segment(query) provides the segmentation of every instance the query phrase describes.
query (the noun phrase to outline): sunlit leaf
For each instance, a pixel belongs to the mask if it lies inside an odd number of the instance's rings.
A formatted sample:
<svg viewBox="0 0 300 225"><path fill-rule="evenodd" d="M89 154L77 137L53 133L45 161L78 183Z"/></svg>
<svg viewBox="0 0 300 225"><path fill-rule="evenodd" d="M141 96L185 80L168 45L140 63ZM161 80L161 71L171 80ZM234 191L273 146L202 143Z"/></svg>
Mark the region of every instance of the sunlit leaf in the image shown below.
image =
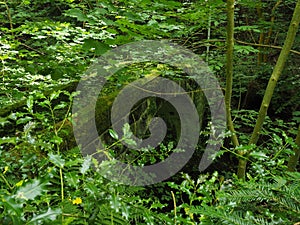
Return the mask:
<svg viewBox="0 0 300 225"><path fill-rule="evenodd" d="M15 196L18 198L26 200L32 200L36 197L42 194L43 191L45 187L45 183L41 183L40 180L36 179L35 178L32 182L28 183L23 187L20 188L17 192Z"/></svg>
<svg viewBox="0 0 300 225"><path fill-rule="evenodd" d="M49 159L54 165L58 167L63 168L65 164L65 161L66 160L62 159L61 155L56 155L52 153L49 153L48 155Z"/></svg>
<svg viewBox="0 0 300 225"><path fill-rule="evenodd" d="M52 210L51 208L48 208L47 212L34 216L29 222L29 224L37 224L32 222L36 222L40 220L45 221L45 220L49 220L53 221L56 220L57 216L61 215L61 209L56 209Z"/></svg>

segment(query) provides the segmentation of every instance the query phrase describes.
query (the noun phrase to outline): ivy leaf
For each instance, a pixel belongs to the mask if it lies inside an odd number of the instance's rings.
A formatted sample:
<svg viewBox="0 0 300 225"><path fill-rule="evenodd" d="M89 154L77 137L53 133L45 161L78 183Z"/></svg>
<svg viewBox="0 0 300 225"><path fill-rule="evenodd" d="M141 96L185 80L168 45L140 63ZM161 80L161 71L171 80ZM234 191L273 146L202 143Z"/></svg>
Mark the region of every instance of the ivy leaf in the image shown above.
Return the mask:
<svg viewBox="0 0 300 225"><path fill-rule="evenodd" d="M91 39L86 39L84 42L83 47L82 45L83 50L87 50L85 51L92 49L92 48L95 49L94 52L96 55L101 55L108 51L109 49L110 51L110 49L109 45L108 45L97 40Z"/></svg>
<svg viewBox="0 0 300 225"><path fill-rule="evenodd" d="M65 15L67 16L74 17L79 21L84 22L88 21L88 17L84 14L83 14L81 10L77 8L73 8L75 9L70 9L66 11Z"/></svg>
<svg viewBox="0 0 300 225"><path fill-rule="evenodd" d="M15 196L16 196L16 198L27 200L32 200L39 195L41 195L43 191L45 184L46 183L41 183L40 180L36 179L35 178L32 182L28 183L23 187L20 188L17 192Z"/></svg>

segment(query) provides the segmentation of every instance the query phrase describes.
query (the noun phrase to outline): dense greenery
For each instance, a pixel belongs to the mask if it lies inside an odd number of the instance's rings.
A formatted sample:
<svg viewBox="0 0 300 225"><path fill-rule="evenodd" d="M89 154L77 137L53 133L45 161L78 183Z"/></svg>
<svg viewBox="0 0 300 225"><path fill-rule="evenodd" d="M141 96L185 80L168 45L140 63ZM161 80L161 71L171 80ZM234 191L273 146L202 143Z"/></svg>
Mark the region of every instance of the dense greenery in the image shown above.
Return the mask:
<svg viewBox="0 0 300 225"><path fill-rule="evenodd" d="M234 19L232 63L228 59L229 50L227 20L229 15L225 0L183 0L179 1L121 0L117 1L103 0L5 0L0 2L0 53L1 64L0 109L0 224L215 224L298 224L300 220L300 175L299 171L300 121L300 77L299 73L300 53L300 37L296 36L283 70L275 90L257 143L249 142L257 120L261 116L259 110L269 80L283 46L288 40L286 36L296 4L294 0L282 0L263 1L259 0L227 1L235 4ZM135 165L147 165L163 160L174 150L178 136L179 119L176 113L171 117L165 114L166 110L173 110L167 103L150 98L136 105L137 110L131 114L132 125L124 127L125 141L132 142L130 129L141 138L149 137L149 132L142 120L159 115L166 120L168 127L166 139L153 151L141 152L123 147L111 126L108 115L113 101L123 87L137 79L157 75L173 80L190 92L201 118L201 130L198 147L189 163L176 175L164 182L144 187L127 186L107 180L97 172L102 169L92 157L83 157L73 137L71 110L77 83L92 62L109 50L130 42L149 39L154 40L168 39L191 50L205 60L232 102L227 109L230 113L235 132L230 127L220 151L214 155L214 162L206 171L199 173L198 164L211 131L209 107L204 103L203 94L194 92L200 88L181 71L173 67L155 62L133 64L123 69L111 77L99 96L96 119L100 136L106 141L105 150L110 157L114 157ZM244 178L236 175L238 165L241 160L248 162ZM232 74L232 96L228 95L228 79ZM234 134L238 139L239 145L231 141Z"/></svg>

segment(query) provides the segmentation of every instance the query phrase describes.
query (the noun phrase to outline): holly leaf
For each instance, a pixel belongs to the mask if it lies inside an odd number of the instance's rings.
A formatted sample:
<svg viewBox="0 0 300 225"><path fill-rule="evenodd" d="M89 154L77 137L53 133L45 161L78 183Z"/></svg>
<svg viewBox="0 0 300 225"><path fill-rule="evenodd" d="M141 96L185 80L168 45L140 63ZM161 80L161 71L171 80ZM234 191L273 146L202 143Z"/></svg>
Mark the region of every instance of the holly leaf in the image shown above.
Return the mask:
<svg viewBox="0 0 300 225"><path fill-rule="evenodd" d="M27 200L32 200L36 197L42 194L43 191L45 186L45 183L41 183L40 180L36 179L35 178L32 182L28 183L23 187L20 188L17 192L15 196L17 198Z"/></svg>

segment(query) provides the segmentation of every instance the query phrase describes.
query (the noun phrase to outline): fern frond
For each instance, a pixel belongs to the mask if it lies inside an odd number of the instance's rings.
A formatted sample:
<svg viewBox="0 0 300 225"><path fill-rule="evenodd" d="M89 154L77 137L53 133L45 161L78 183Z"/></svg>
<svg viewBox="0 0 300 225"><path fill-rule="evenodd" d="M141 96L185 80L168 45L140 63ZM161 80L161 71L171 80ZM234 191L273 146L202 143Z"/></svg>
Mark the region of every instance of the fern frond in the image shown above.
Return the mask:
<svg viewBox="0 0 300 225"><path fill-rule="evenodd" d="M192 208L191 211L192 212L199 215L200 214L201 216L205 216L205 218L210 219L211 224L219 224L238 225L253 225L253 224L248 222L243 219L243 215L239 212L228 212L224 209L220 207L212 207L206 206L204 207L200 207Z"/></svg>

